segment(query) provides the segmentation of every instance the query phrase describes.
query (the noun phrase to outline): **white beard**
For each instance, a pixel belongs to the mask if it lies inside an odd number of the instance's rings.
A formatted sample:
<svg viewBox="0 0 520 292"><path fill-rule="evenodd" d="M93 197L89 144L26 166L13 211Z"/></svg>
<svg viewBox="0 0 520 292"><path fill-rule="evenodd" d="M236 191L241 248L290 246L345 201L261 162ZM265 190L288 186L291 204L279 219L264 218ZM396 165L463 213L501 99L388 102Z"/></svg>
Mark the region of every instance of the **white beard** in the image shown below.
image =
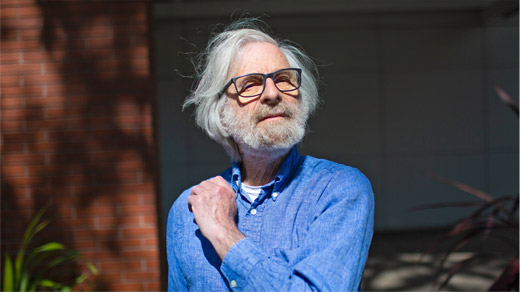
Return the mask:
<svg viewBox="0 0 520 292"><path fill-rule="evenodd" d="M286 102L281 102L273 106L267 105L259 103L252 115L248 116L245 110L240 110L235 106L228 103L225 105L221 114L221 120L226 129L228 134L239 146L241 152L260 152L273 154L276 156L284 154L303 139L308 115L307 112L301 104L290 104ZM283 114L285 118L278 118L274 120L260 121L265 117L274 114Z"/></svg>

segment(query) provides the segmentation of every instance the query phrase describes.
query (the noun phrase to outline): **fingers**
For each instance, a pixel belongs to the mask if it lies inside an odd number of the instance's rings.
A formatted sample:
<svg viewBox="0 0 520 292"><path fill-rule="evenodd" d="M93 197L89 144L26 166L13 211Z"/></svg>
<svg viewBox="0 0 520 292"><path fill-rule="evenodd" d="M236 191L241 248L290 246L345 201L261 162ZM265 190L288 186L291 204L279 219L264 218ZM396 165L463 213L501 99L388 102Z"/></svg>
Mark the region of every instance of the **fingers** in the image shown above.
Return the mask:
<svg viewBox="0 0 520 292"><path fill-rule="evenodd" d="M188 205L190 212L193 212L193 206L197 206L202 200L206 200L211 197L215 195L226 197L234 197L235 192L230 186L228 182L221 176L217 176L210 179L203 181L199 184L193 187L190 195L188 198Z"/></svg>
<svg viewBox="0 0 520 292"><path fill-rule="evenodd" d="M211 182L218 185L226 188L230 188L229 183L221 176L217 176L210 179L208 180Z"/></svg>

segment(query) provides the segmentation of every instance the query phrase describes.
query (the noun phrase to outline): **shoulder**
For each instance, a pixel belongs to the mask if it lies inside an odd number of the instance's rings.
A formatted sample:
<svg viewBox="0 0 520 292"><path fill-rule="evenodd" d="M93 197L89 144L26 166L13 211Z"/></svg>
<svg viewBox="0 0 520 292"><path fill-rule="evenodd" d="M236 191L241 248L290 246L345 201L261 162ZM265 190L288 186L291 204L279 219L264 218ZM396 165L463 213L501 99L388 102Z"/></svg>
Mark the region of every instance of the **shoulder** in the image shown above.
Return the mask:
<svg viewBox="0 0 520 292"><path fill-rule="evenodd" d="M330 179L336 182L342 182L342 184L359 185L370 186L370 181L359 169L325 159L316 158L311 156L304 156L301 168L302 175L318 178Z"/></svg>
<svg viewBox="0 0 520 292"><path fill-rule="evenodd" d="M364 201L373 201L373 193L370 181L359 169L325 159L321 159L310 156L305 156L301 168L301 174L306 180L315 182L324 186L322 196L332 200L353 199L360 199Z"/></svg>

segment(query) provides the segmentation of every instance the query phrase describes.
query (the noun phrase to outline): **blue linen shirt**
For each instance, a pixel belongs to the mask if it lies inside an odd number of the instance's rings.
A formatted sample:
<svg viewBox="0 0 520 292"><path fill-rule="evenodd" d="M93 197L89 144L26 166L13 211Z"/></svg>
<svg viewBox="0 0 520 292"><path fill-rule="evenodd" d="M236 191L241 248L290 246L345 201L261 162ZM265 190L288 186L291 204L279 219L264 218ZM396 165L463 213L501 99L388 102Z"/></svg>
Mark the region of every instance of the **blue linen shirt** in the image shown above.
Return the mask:
<svg viewBox="0 0 520 292"><path fill-rule="evenodd" d="M191 188L183 192L170 209L167 225L167 253L169 268L168 291L348 291L359 290L362 276L373 232L373 213L374 203L372 189L367 178L357 169L322 159L300 155L294 147L284 162L274 180L263 188L258 198L252 204L240 192L241 177L239 165L235 163L220 175L230 183L237 195L238 228L247 237L234 244L221 262L211 244L201 233L188 206L187 199L191 192Z"/></svg>

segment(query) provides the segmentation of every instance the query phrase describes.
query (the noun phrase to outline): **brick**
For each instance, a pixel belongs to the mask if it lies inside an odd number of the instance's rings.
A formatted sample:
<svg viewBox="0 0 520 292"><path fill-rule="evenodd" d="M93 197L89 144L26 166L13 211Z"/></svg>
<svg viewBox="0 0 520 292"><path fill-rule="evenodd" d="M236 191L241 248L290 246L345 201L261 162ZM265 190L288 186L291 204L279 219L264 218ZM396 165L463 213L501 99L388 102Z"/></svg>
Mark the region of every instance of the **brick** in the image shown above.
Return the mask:
<svg viewBox="0 0 520 292"><path fill-rule="evenodd" d="M26 130L25 123L25 121L21 120L1 120L1 130L3 133L14 132L18 132Z"/></svg>
<svg viewBox="0 0 520 292"><path fill-rule="evenodd" d="M42 178L38 177L3 177L2 179L4 183L15 185L20 187L25 186L29 186L39 184L43 183L42 182Z"/></svg>
<svg viewBox="0 0 520 292"><path fill-rule="evenodd" d="M89 154L87 153L49 153L48 156L50 163L58 164L65 163L88 163L90 159Z"/></svg>
<svg viewBox="0 0 520 292"><path fill-rule="evenodd" d="M1 9L0 10L0 17L3 19L16 18L17 16L17 12L18 8L16 7L6 7Z"/></svg>
<svg viewBox="0 0 520 292"><path fill-rule="evenodd" d="M5 156L10 155L18 155L25 154L27 153L26 148L27 143L19 143L15 144L2 144L0 148L1 150L1 154Z"/></svg>
<svg viewBox="0 0 520 292"><path fill-rule="evenodd" d="M2 19L2 26L8 27L25 28L41 28L43 24L43 19L39 18L9 18L7 19Z"/></svg>
<svg viewBox="0 0 520 292"><path fill-rule="evenodd" d="M17 16L20 17L41 17L42 15L41 10L39 7L35 6L20 6L18 7Z"/></svg>
<svg viewBox="0 0 520 292"><path fill-rule="evenodd" d="M159 282L158 283L159 279L157 277L154 282L150 282L150 280L147 284L147 291L160 291L165 289L161 289L161 286ZM152 278L151 280L153 280Z"/></svg>
<svg viewBox="0 0 520 292"><path fill-rule="evenodd" d="M32 63L39 63L48 59L48 53L44 51L31 51L27 52L23 52L22 54L23 61L25 64Z"/></svg>
<svg viewBox="0 0 520 292"><path fill-rule="evenodd" d="M83 165L73 164L66 165L35 165L27 166L27 175L34 176L40 176L56 174L69 175L76 174L80 174L84 172L85 168ZM53 148L57 148L56 146Z"/></svg>
<svg viewBox="0 0 520 292"><path fill-rule="evenodd" d="M0 73L3 75L9 75L25 73L40 73L41 71L41 65L39 64L5 64L7 65L2 65L0 69Z"/></svg>
<svg viewBox="0 0 520 292"><path fill-rule="evenodd" d="M3 143L6 143L4 144L13 143L27 142L40 141L44 139L45 139L46 133L42 131L37 131L39 132L28 132L6 133L2 133Z"/></svg>
<svg viewBox="0 0 520 292"><path fill-rule="evenodd" d="M144 290L142 283L121 283L117 281L114 281L114 279L110 279L109 284L108 284L111 291L153 291L151 290ZM155 290L158 291L160 290Z"/></svg>
<svg viewBox="0 0 520 292"><path fill-rule="evenodd" d="M45 114L46 118L51 119L82 116L88 114L88 109L87 109L83 107L58 107L56 108L48 108L45 110Z"/></svg>
<svg viewBox="0 0 520 292"><path fill-rule="evenodd" d="M142 271L143 265L141 261L133 260L135 261L128 261L124 260L126 261L105 261L100 264L101 275L105 273L103 272L115 271L119 272L124 271ZM104 245L109 242L106 240ZM126 245L126 240L125 243Z"/></svg>
<svg viewBox="0 0 520 292"><path fill-rule="evenodd" d="M140 281L142 280L159 279L159 275L158 271L154 272L125 272L124 275L125 279L129 280L130 281L134 281L138 280Z"/></svg>
<svg viewBox="0 0 520 292"><path fill-rule="evenodd" d="M70 126L70 124L65 120L52 119L50 120L30 120L26 121L26 127L28 131L45 130L54 131L58 129L64 129ZM35 104L31 104L31 106L37 106L36 102ZM52 104L56 104L57 105L61 103L50 103ZM42 106L45 103L41 103Z"/></svg>
<svg viewBox="0 0 520 292"><path fill-rule="evenodd" d="M91 182L90 178L80 174L67 175L61 174L62 175L49 177L48 176L47 183L53 185L58 185L63 184L71 186L72 185L82 185L87 184Z"/></svg>
<svg viewBox="0 0 520 292"><path fill-rule="evenodd" d="M17 7L22 4L34 4L34 0L3 0L1 1L0 2L0 7L4 8L7 7Z"/></svg>
<svg viewBox="0 0 520 292"><path fill-rule="evenodd" d="M25 109L21 110L17 109L3 109L2 112L2 119L5 120L16 120L23 119L21 120L32 119L42 119L44 115L44 110L42 109Z"/></svg>
<svg viewBox="0 0 520 292"><path fill-rule="evenodd" d="M25 41L29 40L33 40L32 41L41 39L41 28L28 28L24 29L18 29L18 32L21 40Z"/></svg>
<svg viewBox="0 0 520 292"><path fill-rule="evenodd" d="M30 165L39 164L44 164L45 162L45 155L41 155L21 154L10 154L8 155L3 155L2 158L2 164L7 166L11 165L15 165L32 164Z"/></svg>
<svg viewBox="0 0 520 292"><path fill-rule="evenodd" d="M3 52L0 59L2 65L6 64L10 64L17 63L20 61L19 58L19 52ZM2 83L3 85L3 81L2 79Z"/></svg>
<svg viewBox="0 0 520 292"><path fill-rule="evenodd" d="M110 206L102 206L92 207L82 208L84 207L78 208L78 217L81 213L81 216L91 217L102 216L113 216L117 215L117 206L114 205Z"/></svg>
<svg viewBox="0 0 520 292"><path fill-rule="evenodd" d="M72 27L69 30L71 39L78 38L85 38L101 36L105 37L109 37L113 35L113 26L109 25L101 25L96 23L92 23L94 24L90 26Z"/></svg>
<svg viewBox="0 0 520 292"><path fill-rule="evenodd" d="M22 107L23 103L23 99L19 97L8 97L2 96L1 101L1 108L4 109L8 108L9 109Z"/></svg>
<svg viewBox="0 0 520 292"><path fill-rule="evenodd" d="M12 76L2 76L2 78L0 78L1 86L2 87L19 86L20 84L20 77L15 75L16 76L10 75Z"/></svg>
<svg viewBox="0 0 520 292"><path fill-rule="evenodd" d="M62 74L52 74L47 73L43 74L38 74L24 75L23 78L24 84L28 86L33 85L47 83L54 83L58 82L63 81L64 78Z"/></svg>
<svg viewBox="0 0 520 292"><path fill-rule="evenodd" d="M76 249L81 249L82 251L89 250L89 251L95 249L96 247L96 243L98 242L91 240L84 240L82 241L78 240L74 240L73 242L72 240L71 248Z"/></svg>
<svg viewBox="0 0 520 292"><path fill-rule="evenodd" d="M156 216L141 216L142 219L142 223L145 225L150 225L157 224L157 220L158 220Z"/></svg>
<svg viewBox="0 0 520 292"><path fill-rule="evenodd" d="M144 241L143 246L146 247L158 247L158 240L155 236L155 238L149 238L142 240Z"/></svg>
<svg viewBox="0 0 520 292"><path fill-rule="evenodd" d="M95 177L95 183L99 184L116 183L137 183L138 181L138 177L136 173L134 172L124 172L126 173L122 173L100 174L96 174Z"/></svg>
<svg viewBox="0 0 520 292"><path fill-rule="evenodd" d="M2 91L2 96L12 97L17 96L25 96L42 95L42 86L18 86L16 87L6 87L2 88L1 93Z"/></svg>
<svg viewBox="0 0 520 292"><path fill-rule="evenodd" d="M157 230L154 225L153 227L143 227L135 228L137 227L129 228L124 228L123 231L123 237L126 238L137 238L135 237L144 238L150 238L156 236L157 236Z"/></svg>
<svg viewBox="0 0 520 292"><path fill-rule="evenodd" d="M2 51L4 52L8 52L22 50L38 50L40 49L42 45L40 41L35 40L33 41L3 41L2 44Z"/></svg>
<svg viewBox="0 0 520 292"><path fill-rule="evenodd" d="M6 166L2 165L1 168L2 177L14 177L21 176L25 175L25 167L23 166Z"/></svg>
<svg viewBox="0 0 520 292"><path fill-rule="evenodd" d="M56 94L51 94L47 93L46 96L41 96L41 94L36 94L33 96L28 96L25 100L25 106L26 108L30 108L37 107L35 108L48 107L56 107L65 106L66 102L66 98L64 95ZM43 92L46 89L42 89Z"/></svg>

